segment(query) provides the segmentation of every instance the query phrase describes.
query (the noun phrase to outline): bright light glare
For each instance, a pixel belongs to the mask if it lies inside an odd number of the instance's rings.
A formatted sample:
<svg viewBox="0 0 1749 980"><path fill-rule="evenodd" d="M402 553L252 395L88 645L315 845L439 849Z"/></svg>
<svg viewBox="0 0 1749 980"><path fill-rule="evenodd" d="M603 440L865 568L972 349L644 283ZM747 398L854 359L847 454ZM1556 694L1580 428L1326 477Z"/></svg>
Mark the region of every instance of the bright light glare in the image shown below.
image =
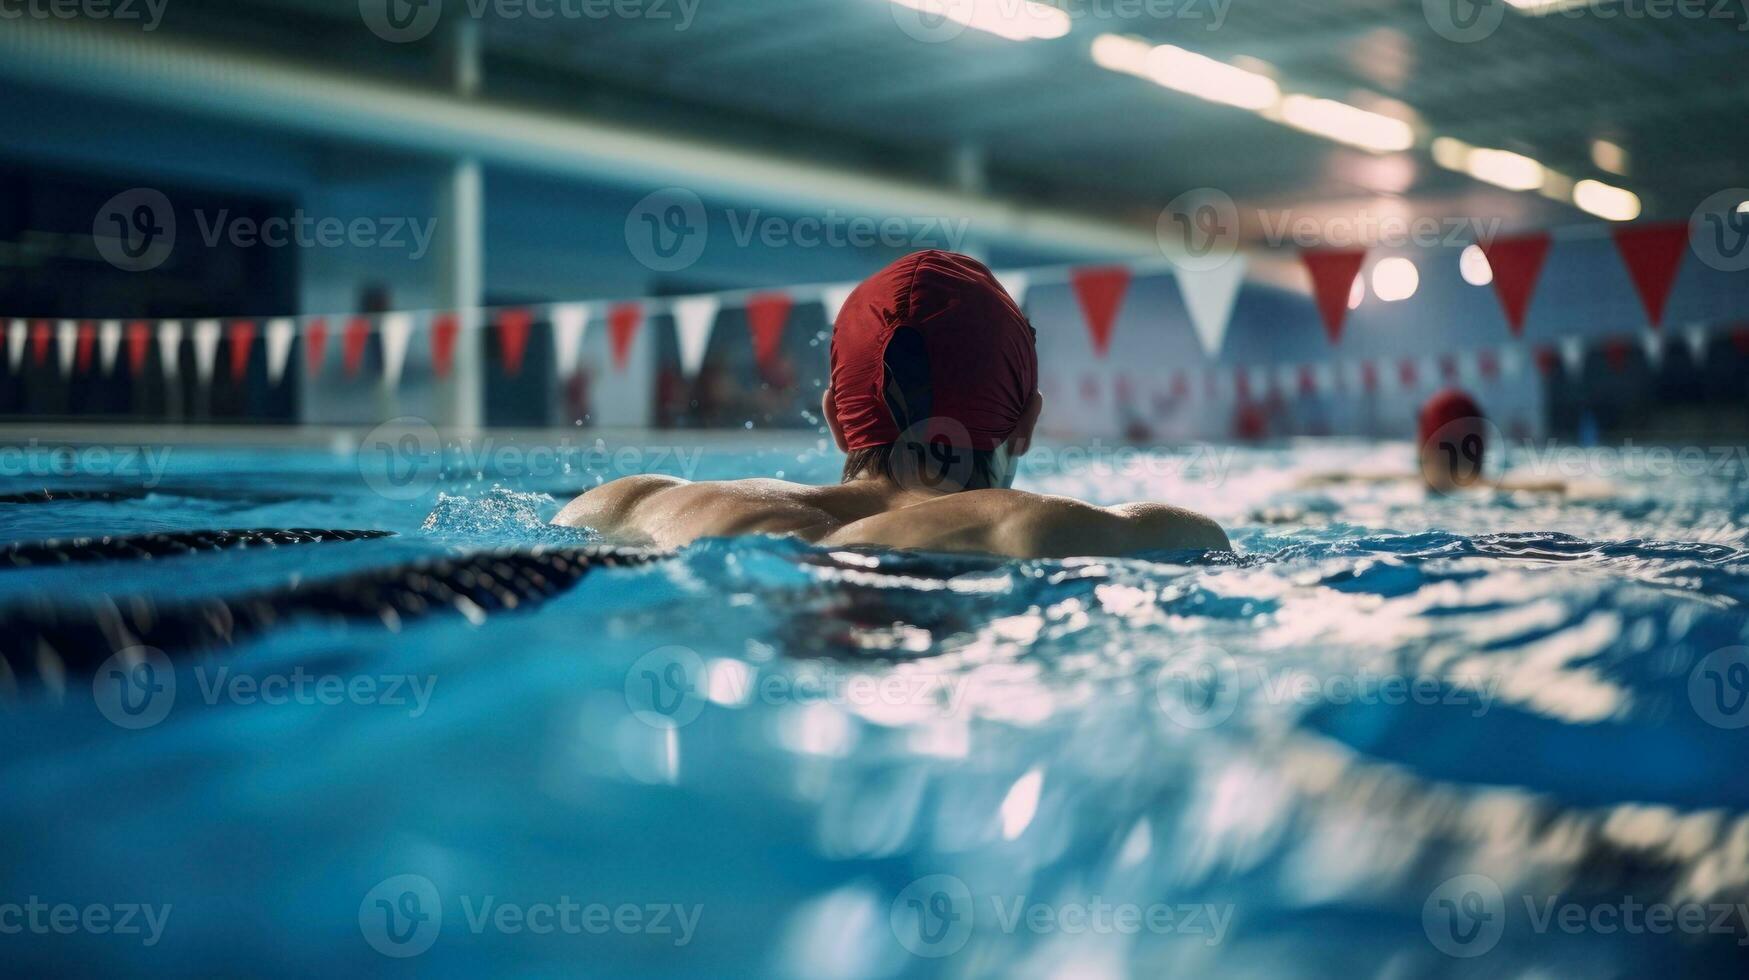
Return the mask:
<svg viewBox="0 0 1749 980"><path fill-rule="evenodd" d="M1533 190L1542 186L1545 173L1543 166L1534 159L1512 152L1498 149L1476 148L1469 153L1465 167L1466 172L1477 179L1512 190Z"/></svg>
<svg viewBox="0 0 1749 980"><path fill-rule="evenodd" d="M1460 257L1460 274L1467 283L1474 286L1488 286L1493 280L1492 270L1485 253L1479 245L1471 244L1464 249Z"/></svg>
<svg viewBox="0 0 1749 980"><path fill-rule="evenodd" d="M1282 118L1290 125L1334 140L1377 152L1393 152L1409 149L1414 143L1414 131L1406 122L1339 102L1297 94L1287 96L1281 103Z"/></svg>
<svg viewBox="0 0 1749 980"><path fill-rule="evenodd" d="M1419 285L1418 269L1410 259L1402 257L1389 257L1379 261L1374 267L1372 273L1372 290L1382 302L1395 302L1408 299L1416 293Z"/></svg>
<svg viewBox="0 0 1749 980"><path fill-rule="evenodd" d="M1061 38L1070 32L1071 16L1059 8L1031 0L908 0L891 0L895 3L930 16L940 17L1013 41Z"/></svg>
<svg viewBox="0 0 1749 980"><path fill-rule="evenodd" d="M1434 160L1441 166L1454 171L1461 171L1465 170L1472 147L1465 142L1449 137L1440 136L1434 139L1431 144L1431 152Z"/></svg>
<svg viewBox="0 0 1749 980"><path fill-rule="evenodd" d="M1148 65L1149 77L1159 85L1211 101L1253 110L1262 110L1273 106L1280 99L1280 91L1274 79L1171 45L1160 45L1151 51Z"/></svg>
<svg viewBox="0 0 1749 980"><path fill-rule="evenodd" d="M1602 170L1625 176L1628 167L1626 151L1619 145L1607 140L1598 139L1592 142L1591 151L1593 163Z"/></svg>
<svg viewBox="0 0 1749 980"><path fill-rule="evenodd" d="M1349 310L1358 309L1364 301L1366 293L1365 278L1357 274L1352 284L1347 306Z"/></svg>
<svg viewBox="0 0 1749 980"><path fill-rule="evenodd" d="M1574 187L1573 198L1575 206L1589 213L1613 221L1631 221L1641 213L1641 203L1638 197L1630 191L1589 179L1579 181Z"/></svg>
<svg viewBox="0 0 1749 980"><path fill-rule="evenodd" d="M1511 6L1529 15L1540 16L1589 3L1592 0L1506 0Z"/></svg>
<svg viewBox="0 0 1749 980"><path fill-rule="evenodd" d="M1147 77L1149 68L1148 63L1152 47L1148 42L1136 38L1113 34L1104 34L1096 38L1092 44L1091 53L1095 63L1102 67L1113 71Z"/></svg>

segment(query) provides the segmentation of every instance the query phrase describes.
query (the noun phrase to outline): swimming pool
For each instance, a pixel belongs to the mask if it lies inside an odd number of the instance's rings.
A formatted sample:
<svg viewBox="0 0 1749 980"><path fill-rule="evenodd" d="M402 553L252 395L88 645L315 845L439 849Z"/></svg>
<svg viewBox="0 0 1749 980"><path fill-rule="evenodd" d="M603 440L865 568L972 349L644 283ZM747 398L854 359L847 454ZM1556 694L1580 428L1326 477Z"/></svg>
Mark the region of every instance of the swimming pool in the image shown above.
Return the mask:
<svg viewBox="0 0 1749 980"><path fill-rule="evenodd" d="M775 539L705 542L667 560L594 568L591 535L544 524L572 491L626 471L830 480L837 462L818 441L752 433L733 443L675 433L634 441L509 442L405 470L344 445L329 449L176 447L122 466L114 449L30 447L0 486L0 541L254 528L377 529L393 536L248 547L213 540L158 559L111 555L0 570L13 690L0 714L0 944L20 972L761 976L1594 975L1740 971L1749 897L1749 660L1745 660L1745 472L1730 461L1700 473L1613 472L1617 491L1590 501L1488 493L1437 501L1392 483L1296 490L1299 475L1401 466L1407 446L1352 442L1144 451L1055 446L1031 459L1020 485L1097 500L1164 499L1212 514L1230 528L1238 556L1051 562L823 552ZM122 621L191 646L88 665L30 631L53 615L100 631ZM396 613L356 615L321 584L391 567ZM556 565L429 564L503 551L580 556L574 579Z"/></svg>

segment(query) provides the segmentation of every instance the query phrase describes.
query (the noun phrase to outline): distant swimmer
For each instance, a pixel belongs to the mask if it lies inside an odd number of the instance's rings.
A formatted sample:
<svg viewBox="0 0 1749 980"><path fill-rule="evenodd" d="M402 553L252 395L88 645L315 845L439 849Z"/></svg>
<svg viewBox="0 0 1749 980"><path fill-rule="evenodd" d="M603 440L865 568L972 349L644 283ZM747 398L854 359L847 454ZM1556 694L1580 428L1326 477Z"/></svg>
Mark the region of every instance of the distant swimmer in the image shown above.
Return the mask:
<svg viewBox="0 0 1749 980"><path fill-rule="evenodd" d="M592 528L614 542L674 548L702 538L754 534L792 535L825 546L867 546L1022 557L1116 556L1166 550L1230 551L1226 533L1211 519L1164 503L1144 502L1109 507L1011 489L1019 459L1029 450L1042 408L1034 329L988 269L970 257L933 249L907 256L862 283L845 302L834 327L823 413L835 443L847 456L840 484L818 487L765 478L694 483L659 475L628 476L587 492L566 506L554 523Z"/></svg>

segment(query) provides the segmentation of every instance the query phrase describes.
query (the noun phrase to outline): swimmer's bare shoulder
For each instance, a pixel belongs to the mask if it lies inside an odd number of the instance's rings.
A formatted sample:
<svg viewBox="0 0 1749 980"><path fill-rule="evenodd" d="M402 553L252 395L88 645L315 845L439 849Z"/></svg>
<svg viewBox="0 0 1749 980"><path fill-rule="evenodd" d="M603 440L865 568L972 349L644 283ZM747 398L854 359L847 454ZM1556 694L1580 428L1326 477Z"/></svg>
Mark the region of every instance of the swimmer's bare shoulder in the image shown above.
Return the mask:
<svg viewBox="0 0 1749 980"><path fill-rule="evenodd" d="M568 504L552 522L558 525L591 528L613 543L671 548L681 547L703 537L724 537L748 534L797 534L811 541L834 525L830 514L815 504L820 489L771 479L693 482L662 475L628 476L590 490Z"/></svg>
<svg viewBox="0 0 1749 980"><path fill-rule="evenodd" d="M1163 550L1232 550L1226 535L1215 521L1189 511L1158 503L1136 503L1103 508L1069 498L994 488L955 494L856 521L823 538L821 544L843 546L877 546L903 549L987 553L1019 558L1062 558L1080 556L1116 556Z"/></svg>

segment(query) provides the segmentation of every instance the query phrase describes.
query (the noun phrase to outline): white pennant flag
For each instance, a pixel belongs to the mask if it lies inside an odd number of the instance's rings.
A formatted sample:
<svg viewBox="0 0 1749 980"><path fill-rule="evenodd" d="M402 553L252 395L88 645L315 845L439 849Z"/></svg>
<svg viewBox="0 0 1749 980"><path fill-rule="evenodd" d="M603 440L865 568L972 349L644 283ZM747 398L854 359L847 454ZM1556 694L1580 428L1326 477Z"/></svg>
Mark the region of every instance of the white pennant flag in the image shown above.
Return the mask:
<svg viewBox="0 0 1749 980"><path fill-rule="evenodd" d="M1684 337L1694 365L1699 366L1704 363L1710 338L1705 325L1693 325L1685 329Z"/></svg>
<svg viewBox="0 0 1749 980"><path fill-rule="evenodd" d="M98 336L101 371L106 375L112 372L116 359L122 334L122 324L116 320L105 320L100 323Z"/></svg>
<svg viewBox="0 0 1749 980"><path fill-rule="evenodd" d="M1455 355L1459 381L1465 387L1472 388L1480 386L1484 381L1481 362L1483 354L1479 350Z"/></svg>
<svg viewBox="0 0 1749 980"><path fill-rule="evenodd" d="M1248 376L1249 393L1252 398L1263 398L1269 394L1272 370L1266 366L1256 366L1250 369Z"/></svg>
<svg viewBox="0 0 1749 980"><path fill-rule="evenodd" d="M193 329L193 339L195 348L197 374L200 382L203 386L210 383L214 370L218 345L222 331L219 321L208 319L195 322Z"/></svg>
<svg viewBox="0 0 1749 980"><path fill-rule="evenodd" d="M1442 366L1438 358L1430 355L1418 359L1416 370L1416 387L1432 390L1440 390L1445 384Z"/></svg>
<svg viewBox="0 0 1749 980"><path fill-rule="evenodd" d="M1559 342L1559 353L1569 375L1575 377L1581 374L1584 361L1584 344L1582 338L1576 337L1563 337Z"/></svg>
<svg viewBox="0 0 1749 980"><path fill-rule="evenodd" d="M854 291L856 284L852 283L824 287L821 294L821 302L826 321L829 326L834 324L850 294Z"/></svg>
<svg viewBox="0 0 1749 980"><path fill-rule="evenodd" d="M180 321L168 320L160 323L157 338L163 370L166 376L172 378L176 377L179 371L179 352L184 328Z"/></svg>
<svg viewBox="0 0 1749 980"><path fill-rule="evenodd" d="M1205 270L1177 269L1178 281L1192 324L1206 354L1212 358L1219 354L1228 328L1237 293L1245 275L1246 263L1243 256L1235 255L1221 265Z"/></svg>
<svg viewBox="0 0 1749 980"><path fill-rule="evenodd" d="M1286 396L1292 397L1299 395L1299 369L1297 365L1291 364L1281 364L1277 370L1278 382L1278 389Z"/></svg>
<svg viewBox="0 0 1749 980"><path fill-rule="evenodd" d="M1336 389L1337 373L1335 366L1328 362L1319 362L1314 365L1313 372L1315 389L1321 394L1330 394Z"/></svg>
<svg viewBox="0 0 1749 980"><path fill-rule="evenodd" d="M414 316L410 312L383 313L379 321L379 334L382 347L383 363L382 382L386 388L393 389L397 387L403 371L408 347L414 327Z"/></svg>
<svg viewBox="0 0 1749 980"><path fill-rule="evenodd" d="M1030 284L1030 278L1027 272L1017 270L996 274L997 280L1008 293L1016 305L1024 310L1026 299Z"/></svg>
<svg viewBox="0 0 1749 980"><path fill-rule="evenodd" d="M74 363L75 347L78 325L74 320L60 320L57 324L57 331L56 335L58 360L63 377L70 376Z"/></svg>
<svg viewBox="0 0 1749 980"><path fill-rule="evenodd" d="M589 307L585 304L563 304L552 307L550 313L555 354L555 367L559 378L568 378L577 372L582 344L589 318Z"/></svg>
<svg viewBox="0 0 1749 980"><path fill-rule="evenodd" d="M1522 373L1524 362L1521 350L1517 345L1502 347L1498 353L1501 373L1503 377L1509 379L1516 378Z"/></svg>
<svg viewBox="0 0 1749 980"><path fill-rule="evenodd" d="M1655 370L1661 366L1664 352L1662 336L1656 332L1648 332L1642 335L1642 343L1649 366Z"/></svg>
<svg viewBox="0 0 1749 980"><path fill-rule="evenodd" d="M696 296L675 301L672 309L682 369L687 378L695 377L702 366L721 300L714 296ZM832 299L829 292L822 300L832 318L836 318L836 309L831 306ZM841 305L844 297L839 297L837 301Z"/></svg>
<svg viewBox="0 0 1749 980"><path fill-rule="evenodd" d="M28 327L24 320L15 319L10 322L7 336L9 365L11 369L16 373L21 363Z"/></svg>
<svg viewBox="0 0 1749 980"><path fill-rule="evenodd" d="M292 345L296 335L295 321L290 318L277 318L268 321L265 328L268 374L271 385L277 385L282 381Z"/></svg>

